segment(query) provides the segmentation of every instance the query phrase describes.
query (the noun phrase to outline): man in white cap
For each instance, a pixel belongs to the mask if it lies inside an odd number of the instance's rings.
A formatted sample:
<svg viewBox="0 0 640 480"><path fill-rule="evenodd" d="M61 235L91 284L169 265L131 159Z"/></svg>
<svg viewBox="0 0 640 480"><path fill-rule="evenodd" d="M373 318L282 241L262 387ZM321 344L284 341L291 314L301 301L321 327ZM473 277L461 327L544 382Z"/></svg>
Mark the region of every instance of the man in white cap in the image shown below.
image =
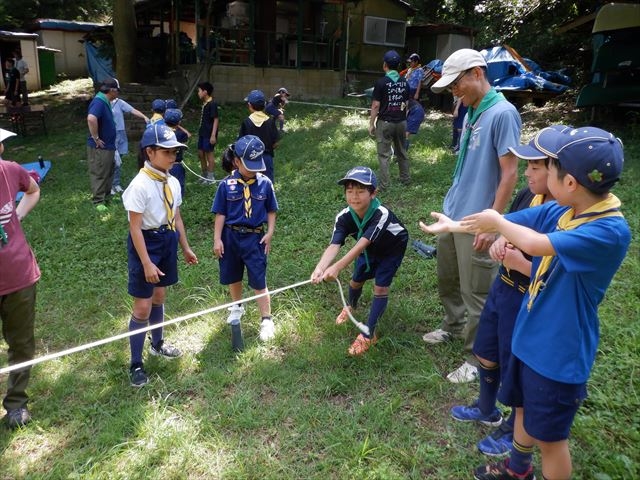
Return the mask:
<svg viewBox="0 0 640 480"><path fill-rule="evenodd" d="M469 108L465 118L457 161L453 177L453 183L444 199L443 214L458 221L467 215L490 208L502 213L510 201L517 179L518 160L508 149L520 144L521 119L516 109L503 95L492 88L486 76L486 60L477 50L461 49L449 56L443 65L442 77L431 87L435 94L448 90ZM497 271L497 264L489 257L488 249L496 237L492 234L445 233L438 236L437 268L440 299L445 311L441 327L424 335L423 340L429 344L436 344L454 337L464 338L466 362L446 377L453 383L470 382L479 376L477 361L471 352L477 329L480 314L491 284Z"/></svg>

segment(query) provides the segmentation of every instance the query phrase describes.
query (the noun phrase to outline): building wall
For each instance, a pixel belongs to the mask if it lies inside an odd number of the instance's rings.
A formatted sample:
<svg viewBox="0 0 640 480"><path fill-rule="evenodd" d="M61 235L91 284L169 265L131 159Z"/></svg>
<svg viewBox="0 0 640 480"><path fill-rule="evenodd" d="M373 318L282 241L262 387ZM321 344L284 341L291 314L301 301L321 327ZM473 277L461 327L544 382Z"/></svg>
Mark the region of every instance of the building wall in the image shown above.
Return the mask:
<svg viewBox="0 0 640 480"><path fill-rule="evenodd" d="M36 50L37 45L35 38L28 40L20 40L20 50L24 59L27 63L30 72L24 77L27 83L27 87L29 91L39 90L41 88L39 64L37 49Z"/></svg>
<svg viewBox="0 0 640 480"><path fill-rule="evenodd" d="M63 74L71 78L84 77L88 76L87 63L84 44L79 41L84 36L84 32L71 32L55 30L41 30L37 32L41 39L41 44L48 47L61 50L61 53L55 56L56 70L56 74Z"/></svg>

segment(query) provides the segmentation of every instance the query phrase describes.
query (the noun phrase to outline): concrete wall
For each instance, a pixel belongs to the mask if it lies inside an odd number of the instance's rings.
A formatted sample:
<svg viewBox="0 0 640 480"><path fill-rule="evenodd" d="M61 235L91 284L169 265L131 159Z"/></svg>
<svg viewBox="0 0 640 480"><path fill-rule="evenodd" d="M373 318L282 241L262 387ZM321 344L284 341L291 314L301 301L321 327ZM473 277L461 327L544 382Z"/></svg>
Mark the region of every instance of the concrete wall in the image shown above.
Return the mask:
<svg viewBox="0 0 640 480"><path fill-rule="evenodd" d="M84 77L88 76L87 63L84 44L78 41L84 36L84 32L71 32L55 30L41 30L37 32L41 39L40 43L44 46L61 50L61 53L55 56L56 74L64 74L71 78Z"/></svg>
<svg viewBox="0 0 640 480"><path fill-rule="evenodd" d="M20 40L20 50L24 59L27 63L30 72L26 74L25 79L27 83L27 87L29 91L39 90L41 87L39 63L37 49L36 50L37 45L35 39L31 40Z"/></svg>
<svg viewBox="0 0 640 480"><path fill-rule="evenodd" d="M278 88L285 86L295 100L312 100L341 97L343 90L342 72L329 70L302 70L275 68L266 68L250 66L220 65L212 65L209 70L208 75L204 72L197 81L209 80L214 86L214 97L219 103L232 102L241 102L252 89L261 89L267 97L274 95ZM171 80L182 98L187 94L187 90L194 80L200 70L199 64L192 66L184 66L178 77L174 76Z"/></svg>

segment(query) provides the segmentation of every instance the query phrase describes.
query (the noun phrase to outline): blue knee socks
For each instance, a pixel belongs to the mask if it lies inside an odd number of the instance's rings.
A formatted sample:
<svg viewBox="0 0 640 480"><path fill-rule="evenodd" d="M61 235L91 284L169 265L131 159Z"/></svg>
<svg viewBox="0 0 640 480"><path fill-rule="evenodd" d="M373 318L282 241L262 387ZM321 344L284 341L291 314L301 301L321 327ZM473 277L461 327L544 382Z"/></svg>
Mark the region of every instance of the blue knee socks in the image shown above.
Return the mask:
<svg viewBox="0 0 640 480"><path fill-rule="evenodd" d="M379 319L382 315L386 309L388 302L388 295L381 296L375 295L372 303L367 324L370 330L369 338L373 337L376 325Z"/></svg>
<svg viewBox="0 0 640 480"><path fill-rule="evenodd" d="M362 287L356 289L350 286L349 284L348 299L349 304L353 309L357 308L357 304L362 293Z"/></svg>
<svg viewBox="0 0 640 480"><path fill-rule="evenodd" d="M161 323L164 321L164 304L158 304L160 305L153 304L151 310L149 321L149 325L153 325ZM155 329L151 330L151 338L153 345L157 346L163 337L163 326Z"/></svg>
<svg viewBox="0 0 640 480"><path fill-rule="evenodd" d="M500 383L500 367L498 366L492 368L488 368L480 364L478 368L480 384L480 389L478 405L479 409L484 415L488 415L492 413L496 407L496 403L497 395Z"/></svg>
<svg viewBox="0 0 640 480"><path fill-rule="evenodd" d="M509 460L507 465L510 470L519 475L526 474L530 469L532 460L533 446L524 446L520 444L514 439L513 442L513 446Z"/></svg>
<svg viewBox="0 0 640 480"><path fill-rule="evenodd" d="M145 332L140 332L129 337L131 354L131 364L142 364L142 354L145 338ZM148 320L138 319L132 316L131 316L129 324L129 331L134 331L147 326Z"/></svg>

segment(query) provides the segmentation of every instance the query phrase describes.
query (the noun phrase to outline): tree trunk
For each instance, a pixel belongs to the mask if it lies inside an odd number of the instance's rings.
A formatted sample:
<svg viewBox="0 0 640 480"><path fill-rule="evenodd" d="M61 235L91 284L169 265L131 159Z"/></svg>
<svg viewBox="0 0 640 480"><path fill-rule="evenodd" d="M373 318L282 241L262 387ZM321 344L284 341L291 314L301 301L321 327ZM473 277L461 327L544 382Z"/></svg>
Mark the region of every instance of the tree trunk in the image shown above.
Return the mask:
<svg viewBox="0 0 640 480"><path fill-rule="evenodd" d="M113 36L115 52L114 65L117 77L121 83L128 83L135 80L136 64L136 40L137 38L134 2L130 0L114 0L113 23Z"/></svg>

